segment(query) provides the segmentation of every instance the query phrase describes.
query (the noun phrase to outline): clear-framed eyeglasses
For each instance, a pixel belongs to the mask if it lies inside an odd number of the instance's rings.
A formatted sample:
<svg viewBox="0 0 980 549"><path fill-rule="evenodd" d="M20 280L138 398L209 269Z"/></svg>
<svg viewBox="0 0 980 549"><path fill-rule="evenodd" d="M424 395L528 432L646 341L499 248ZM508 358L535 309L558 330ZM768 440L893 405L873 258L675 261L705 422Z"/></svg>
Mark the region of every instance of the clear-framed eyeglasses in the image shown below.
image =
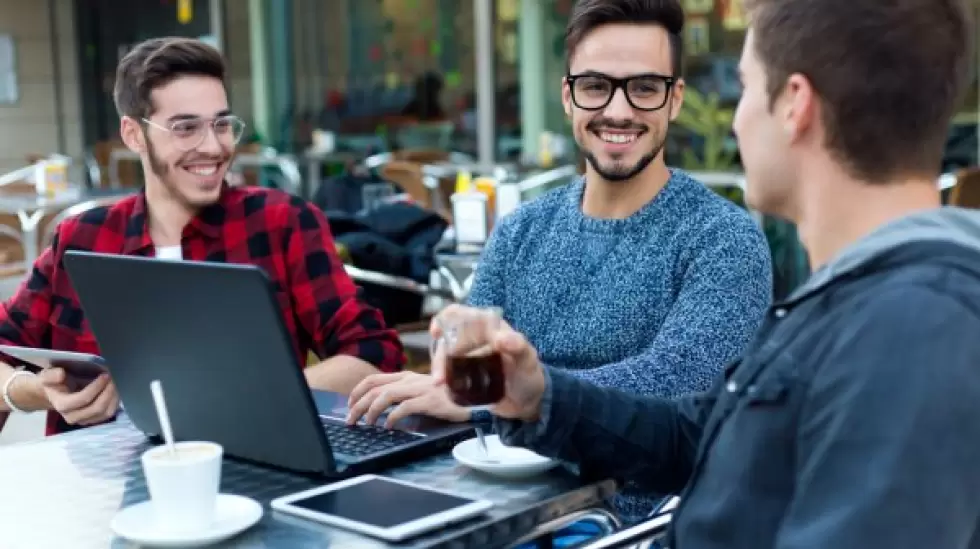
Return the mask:
<svg viewBox="0 0 980 549"><path fill-rule="evenodd" d="M671 90L676 81L675 77L652 73L638 74L623 78L618 78L598 73L583 73L574 75L566 75L565 79L569 87L572 101L579 109L595 111L603 109L608 106L618 89L622 89L629 104L635 109L642 111L655 111L665 107Z"/></svg>
<svg viewBox="0 0 980 549"><path fill-rule="evenodd" d="M169 133L174 145L182 151L187 152L195 149L203 143L210 128L218 142L228 147L233 147L237 145L243 135L246 124L238 117L234 115L224 115L212 119L196 118L191 118L176 120L166 127L144 118L143 122L158 129Z"/></svg>

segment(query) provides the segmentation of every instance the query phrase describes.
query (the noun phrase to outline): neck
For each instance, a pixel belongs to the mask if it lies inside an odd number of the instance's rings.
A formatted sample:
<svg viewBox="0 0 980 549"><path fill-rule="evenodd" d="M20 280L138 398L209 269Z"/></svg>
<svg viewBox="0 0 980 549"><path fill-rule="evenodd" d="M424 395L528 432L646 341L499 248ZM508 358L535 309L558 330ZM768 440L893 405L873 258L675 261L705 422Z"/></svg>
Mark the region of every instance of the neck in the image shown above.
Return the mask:
<svg viewBox="0 0 980 549"><path fill-rule="evenodd" d="M941 203L935 179L920 178L901 178L883 183L868 183L850 177L838 172L835 176L825 172L826 177L802 184L801 188L810 190L801 197L796 221L800 238L807 251L812 269L817 270L846 248L884 225L913 213L939 207Z"/></svg>
<svg viewBox="0 0 980 549"><path fill-rule="evenodd" d="M670 176L669 171L663 162L662 157L658 157L642 172L630 180L610 182L604 179L587 163L585 188L582 204L583 213L590 217L604 219L623 219L628 218L654 199L666 184Z"/></svg>
<svg viewBox="0 0 980 549"><path fill-rule="evenodd" d="M173 198L169 192L164 188L161 182L148 180L146 184L146 199L148 214L148 225L151 239L156 246L172 246L181 244L183 229L196 213L189 208Z"/></svg>

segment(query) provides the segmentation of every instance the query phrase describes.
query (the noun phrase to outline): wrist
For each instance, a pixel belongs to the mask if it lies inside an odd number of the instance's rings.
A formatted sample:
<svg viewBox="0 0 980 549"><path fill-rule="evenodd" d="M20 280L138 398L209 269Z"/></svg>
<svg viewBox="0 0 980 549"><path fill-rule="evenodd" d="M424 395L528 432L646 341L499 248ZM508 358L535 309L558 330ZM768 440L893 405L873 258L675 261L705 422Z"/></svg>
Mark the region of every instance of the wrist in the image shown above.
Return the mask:
<svg viewBox="0 0 980 549"><path fill-rule="evenodd" d="M47 398L41 382L37 375L29 375L19 376L10 383L8 394L11 402L19 409L26 412L32 412L50 409L50 404Z"/></svg>
<svg viewBox="0 0 980 549"><path fill-rule="evenodd" d="M547 381L543 366L537 370L533 383L530 384L532 388L529 392L530 398L522 409L519 419L524 422L531 423L541 420L541 411L544 395L547 389Z"/></svg>

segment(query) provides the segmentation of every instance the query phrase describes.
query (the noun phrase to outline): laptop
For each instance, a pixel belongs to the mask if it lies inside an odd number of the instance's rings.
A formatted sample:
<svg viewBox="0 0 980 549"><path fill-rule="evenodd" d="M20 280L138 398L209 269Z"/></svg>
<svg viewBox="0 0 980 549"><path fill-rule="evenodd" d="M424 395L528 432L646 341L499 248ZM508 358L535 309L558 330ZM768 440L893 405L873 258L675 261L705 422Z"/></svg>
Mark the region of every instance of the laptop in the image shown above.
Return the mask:
<svg viewBox="0 0 980 549"><path fill-rule="evenodd" d="M166 395L174 436L181 440L207 440L221 444L228 456L296 472L340 478L383 470L451 449L458 442L473 435L473 424L456 424L423 417L407 418L390 430L379 426L345 425L347 395L309 390L280 311L271 281L259 266L195 261L182 261L68 250L63 262L115 383L127 416L142 433L159 440L161 433L150 390L151 380L160 379Z"/></svg>

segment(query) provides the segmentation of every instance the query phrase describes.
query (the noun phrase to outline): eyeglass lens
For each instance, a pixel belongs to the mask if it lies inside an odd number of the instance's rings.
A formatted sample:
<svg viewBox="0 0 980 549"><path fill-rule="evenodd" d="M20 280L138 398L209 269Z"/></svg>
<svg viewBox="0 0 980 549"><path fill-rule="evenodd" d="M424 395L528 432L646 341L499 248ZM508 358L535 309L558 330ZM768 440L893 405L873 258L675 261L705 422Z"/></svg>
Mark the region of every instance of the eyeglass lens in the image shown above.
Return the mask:
<svg viewBox="0 0 980 549"><path fill-rule="evenodd" d="M234 116L218 117L212 121L201 119L192 119L177 121L171 127L171 132L179 147L186 150L195 148L203 142L207 134L209 127L213 128L214 133L218 141L224 145L233 146L237 144L243 134L244 122Z"/></svg>

